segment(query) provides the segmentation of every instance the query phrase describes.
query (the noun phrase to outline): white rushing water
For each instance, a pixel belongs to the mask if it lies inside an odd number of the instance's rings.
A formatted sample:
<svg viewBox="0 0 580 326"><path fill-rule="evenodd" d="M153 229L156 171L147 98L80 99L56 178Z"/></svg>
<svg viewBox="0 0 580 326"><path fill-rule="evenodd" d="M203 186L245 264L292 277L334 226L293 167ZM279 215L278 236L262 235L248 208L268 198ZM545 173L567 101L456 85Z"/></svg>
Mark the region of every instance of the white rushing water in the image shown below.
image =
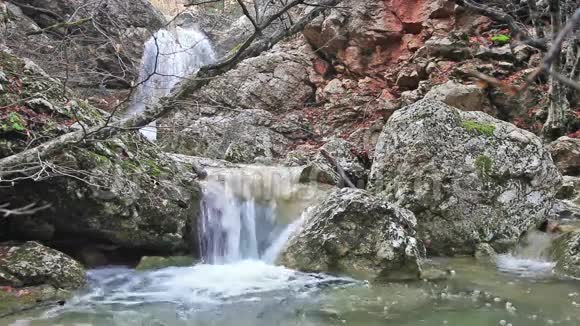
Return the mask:
<svg viewBox="0 0 580 326"><path fill-rule="evenodd" d="M194 27L185 28L177 26L169 29L162 29L155 33L145 44L138 83L139 83L129 111L129 115L140 113L148 106L156 104L160 99L168 95L177 84L184 79L189 77L203 66L215 61L215 54L210 42L205 35ZM154 141L157 137L156 123L154 122L140 131L149 139Z"/></svg>
<svg viewBox="0 0 580 326"><path fill-rule="evenodd" d="M549 259L547 252L552 242L554 236L543 232L535 231L530 231L523 240L512 253L497 256L496 262L499 270L503 272L514 274L523 277L529 277L533 278L542 277L548 277L552 276L555 263Z"/></svg>
<svg viewBox="0 0 580 326"><path fill-rule="evenodd" d="M308 206L325 194L325 190L312 186L306 186L298 183L301 168L254 167L248 166L241 169L216 169L210 172L209 180L205 183L199 236L201 243L201 251L204 262L216 264L232 263L242 260L259 260L272 264L292 233L300 227Z"/></svg>
<svg viewBox="0 0 580 326"><path fill-rule="evenodd" d="M168 319L183 320L193 318L203 318L204 313L212 314L217 309L232 310L246 303L259 310L252 312L259 314L265 305L290 300L310 300L311 294L325 287L352 283L351 279L319 274L302 273L274 264L276 258L293 232L300 227L310 205L320 200L327 193L328 188L298 183L301 168L290 168L249 166L242 169L209 169L208 179L204 184L204 193L201 218L199 222L199 237L203 262L190 267L171 267L156 271L140 272L127 268L106 268L89 271L90 286L87 292L77 296L64 306L47 312L42 318L58 318L63 315L72 316L79 314L111 314L118 318L142 312L161 314L174 311L178 317L162 317ZM120 325L133 325L134 316L119 322Z"/></svg>

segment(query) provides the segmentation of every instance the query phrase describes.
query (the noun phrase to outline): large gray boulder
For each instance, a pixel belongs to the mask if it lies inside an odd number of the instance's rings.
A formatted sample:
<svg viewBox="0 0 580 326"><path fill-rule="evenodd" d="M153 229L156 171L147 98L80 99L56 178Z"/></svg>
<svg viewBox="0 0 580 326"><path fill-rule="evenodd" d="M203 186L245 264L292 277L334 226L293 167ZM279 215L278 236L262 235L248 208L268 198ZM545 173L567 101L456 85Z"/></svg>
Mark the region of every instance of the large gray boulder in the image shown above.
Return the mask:
<svg viewBox="0 0 580 326"><path fill-rule="evenodd" d="M164 149L170 152L195 156L200 156L217 159L223 159L235 163L252 163L258 157L276 158L281 156L289 142L287 138L273 130L275 120L271 113L261 110L244 110L234 115L201 117L190 122L188 126L178 132L170 132L161 136L161 142ZM191 117L185 112L179 112L179 116Z"/></svg>
<svg viewBox="0 0 580 326"><path fill-rule="evenodd" d="M0 285L19 287L25 286L50 285L55 288L68 289L75 289L85 285L85 272L83 267L77 262L68 256L60 252L42 245L36 242L28 242L20 246L0 246Z"/></svg>
<svg viewBox="0 0 580 326"><path fill-rule="evenodd" d="M358 277L375 280L411 280L419 278L424 250L423 245L415 237L415 216L409 211L389 204L384 199L358 189L345 188L334 192L311 211L303 226L289 241L279 260L285 266L309 272L345 273Z"/></svg>
<svg viewBox="0 0 580 326"><path fill-rule="evenodd" d="M301 40L277 45L271 50L257 57L245 60L236 67L193 94L181 110L175 110L160 122L165 132L160 134L159 141L162 146L169 151L180 154L204 156L240 163L252 163L257 157L281 158L290 140L301 139L310 136L306 121L298 115L294 115L289 111L302 106L314 96L314 89L309 80L311 60L314 56L312 49Z"/></svg>
<svg viewBox="0 0 580 326"><path fill-rule="evenodd" d="M540 139L531 133L520 129L511 124L497 120L482 112L465 112L433 100L422 100L395 113L386 124L377 146L369 181L370 189L390 201L414 212L417 216L419 237L424 240L429 253L442 255L463 254L473 254L477 245L481 243L488 243L500 252L516 242L522 233L546 218L552 206L555 193L561 181L561 177Z"/></svg>

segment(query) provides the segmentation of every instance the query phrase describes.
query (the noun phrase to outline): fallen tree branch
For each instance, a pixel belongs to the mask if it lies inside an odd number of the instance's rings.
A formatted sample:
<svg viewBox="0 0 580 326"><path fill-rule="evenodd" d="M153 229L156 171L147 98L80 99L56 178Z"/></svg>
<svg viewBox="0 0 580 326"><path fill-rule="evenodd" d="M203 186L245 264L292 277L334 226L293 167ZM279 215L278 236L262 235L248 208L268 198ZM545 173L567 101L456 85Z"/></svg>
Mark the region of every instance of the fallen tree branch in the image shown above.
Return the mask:
<svg viewBox="0 0 580 326"><path fill-rule="evenodd" d="M177 107L179 103L214 79L232 69L239 63L245 59L256 56L270 49L281 40L302 31L306 25L328 8L338 4L343 0L322 0L319 7L314 8L293 24L290 28L276 31L268 37L260 38L254 33L236 54L229 58L224 59L214 64L202 67L194 78L186 81L171 92L169 96L162 99L155 105L146 108L143 112L120 121L87 129L86 135L82 130L62 135L38 146L13 155L0 160L0 181L10 175L11 168L18 165L37 161L39 159L45 159L58 153L74 142L78 146L82 146L96 140L103 140L124 132L132 130L139 127L143 127L156 120L166 115ZM301 4L304 0L292 2L260 25L262 31L279 17L288 11L294 6Z"/></svg>
<svg viewBox="0 0 580 326"><path fill-rule="evenodd" d="M46 209L50 207L50 205L36 206L36 202L23 207L17 208L8 208L10 204L0 204L0 214L5 218L11 216L22 216L31 215Z"/></svg>
<svg viewBox="0 0 580 326"><path fill-rule="evenodd" d="M65 28L79 26L87 22L92 20L92 16L87 18L79 19L79 20L71 22L63 22L55 24L39 30L31 32L26 33L26 37L27 36L42 34L48 31L55 30L61 28Z"/></svg>

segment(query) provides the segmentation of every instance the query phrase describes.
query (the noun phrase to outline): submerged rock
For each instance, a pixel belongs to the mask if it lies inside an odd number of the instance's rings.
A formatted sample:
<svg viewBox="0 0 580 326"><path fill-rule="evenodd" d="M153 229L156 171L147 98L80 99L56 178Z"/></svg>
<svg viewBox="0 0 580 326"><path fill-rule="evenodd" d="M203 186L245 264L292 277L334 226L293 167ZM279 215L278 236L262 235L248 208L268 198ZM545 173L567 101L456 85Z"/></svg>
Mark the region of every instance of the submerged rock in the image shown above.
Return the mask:
<svg viewBox="0 0 580 326"><path fill-rule="evenodd" d="M155 270L164 268L169 267L184 267L191 266L195 263L195 259L191 256L173 256L169 257L151 256L144 256L139 263L135 269L141 271L151 270Z"/></svg>
<svg viewBox="0 0 580 326"><path fill-rule="evenodd" d="M511 124L497 120L482 112L465 112L433 100L423 100L395 113L387 123L377 145L369 182L371 190L396 204L415 212L418 222L417 231L431 253L437 255L474 254L478 243L489 243L499 253L515 243L524 231L546 219L552 206L554 197L561 178L547 151L538 137Z"/></svg>
<svg viewBox="0 0 580 326"><path fill-rule="evenodd" d="M16 289L12 289L9 291L0 289L0 318L16 314L23 311L34 309L51 307L64 304L66 300L72 296L72 292L65 290L55 288L49 285L43 285L39 286L27 287Z"/></svg>
<svg viewBox="0 0 580 326"><path fill-rule="evenodd" d="M20 246L0 247L0 285L16 287L44 285L49 285L55 288L66 289L75 289L85 285L85 272L82 266L77 262L68 256L60 252L42 245L36 242L28 242Z"/></svg>
<svg viewBox="0 0 580 326"><path fill-rule="evenodd" d="M311 212L303 227L290 239L279 260L285 266L309 272L347 273L355 276L377 280L413 280L419 278L424 251L422 243L415 238L415 217L410 211L390 205L386 201L363 190L346 188L332 193Z"/></svg>

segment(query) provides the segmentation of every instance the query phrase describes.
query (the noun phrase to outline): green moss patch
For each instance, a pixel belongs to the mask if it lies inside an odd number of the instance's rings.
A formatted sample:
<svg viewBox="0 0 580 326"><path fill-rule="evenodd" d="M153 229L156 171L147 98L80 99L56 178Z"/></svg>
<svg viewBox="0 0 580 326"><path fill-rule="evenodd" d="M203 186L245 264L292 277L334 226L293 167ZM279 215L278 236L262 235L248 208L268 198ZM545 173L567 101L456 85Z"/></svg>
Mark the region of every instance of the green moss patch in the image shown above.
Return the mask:
<svg viewBox="0 0 580 326"><path fill-rule="evenodd" d="M466 120L462 121L461 126L469 132L473 134L484 135L490 137L494 136L495 129L495 125L487 123L483 123L472 120Z"/></svg>
<svg viewBox="0 0 580 326"><path fill-rule="evenodd" d="M476 171L480 177L485 178L489 177L491 174L494 162L491 158L485 155L480 155L476 158L475 163Z"/></svg>

